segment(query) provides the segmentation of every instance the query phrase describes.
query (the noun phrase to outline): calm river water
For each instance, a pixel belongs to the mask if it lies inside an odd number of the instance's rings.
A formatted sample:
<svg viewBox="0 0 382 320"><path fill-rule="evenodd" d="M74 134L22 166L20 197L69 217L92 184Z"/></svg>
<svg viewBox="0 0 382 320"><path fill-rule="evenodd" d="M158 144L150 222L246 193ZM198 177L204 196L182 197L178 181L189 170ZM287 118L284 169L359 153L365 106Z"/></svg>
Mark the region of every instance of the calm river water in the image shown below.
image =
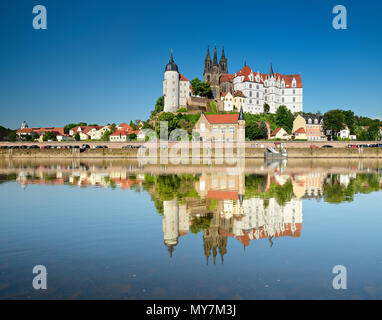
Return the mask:
<svg viewBox="0 0 382 320"><path fill-rule="evenodd" d="M0 160L0 299L382 299L382 209L382 165L373 160L331 161L296 160L287 162L264 163L263 159L245 163L244 167L206 166L145 166L134 161L118 160L62 160L52 161ZM31 271L38 264L47 268L47 290L35 290L31 284L35 275ZM333 267L340 264L346 268L346 290L334 290L333 285Z"/></svg>

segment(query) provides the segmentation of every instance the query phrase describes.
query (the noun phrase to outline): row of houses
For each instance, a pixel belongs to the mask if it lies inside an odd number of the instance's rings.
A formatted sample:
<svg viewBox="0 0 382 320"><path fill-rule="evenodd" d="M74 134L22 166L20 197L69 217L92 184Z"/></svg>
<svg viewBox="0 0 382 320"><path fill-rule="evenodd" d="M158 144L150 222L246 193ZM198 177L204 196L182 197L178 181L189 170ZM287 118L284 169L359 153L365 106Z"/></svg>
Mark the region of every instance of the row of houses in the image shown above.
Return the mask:
<svg viewBox="0 0 382 320"><path fill-rule="evenodd" d="M107 132L114 131L109 137L109 141L127 141L131 134L135 134L138 138L142 138L139 130L135 130L125 122L114 128L110 125L78 126L71 128L68 133L65 133L65 129L62 127L35 127L29 128L26 122L24 121L21 126L16 132L19 140L26 140L28 136L34 137L38 136L37 140L41 142L43 141L43 136L48 132L52 132L58 141L68 141L75 140L76 136L79 137L79 141L97 140L101 140Z"/></svg>

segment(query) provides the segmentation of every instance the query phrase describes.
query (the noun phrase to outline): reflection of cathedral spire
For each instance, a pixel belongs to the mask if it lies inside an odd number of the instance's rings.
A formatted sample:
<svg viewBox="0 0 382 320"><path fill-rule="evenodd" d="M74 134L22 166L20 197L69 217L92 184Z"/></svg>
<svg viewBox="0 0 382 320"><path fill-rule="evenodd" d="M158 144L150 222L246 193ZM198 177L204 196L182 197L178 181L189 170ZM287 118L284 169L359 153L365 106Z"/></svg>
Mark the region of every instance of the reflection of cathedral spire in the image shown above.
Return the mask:
<svg viewBox="0 0 382 320"><path fill-rule="evenodd" d="M170 261L172 259L172 255L174 251L174 246L172 245L167 245L170 258Z"/></svg>
<svg viewBox="0 0 382 320"><path fill-rule="evenodd" d="M223 265L224 260L224 256L227 252L227 237L219 234L219 229L213 226L211 227L207 230L203 230L203 239L204 253L206 257L207 266L208 264L209 257L212 253L213 259L213 263L216 264L216 257L219 251L219 253L221 258L221 262Z"/></svg>

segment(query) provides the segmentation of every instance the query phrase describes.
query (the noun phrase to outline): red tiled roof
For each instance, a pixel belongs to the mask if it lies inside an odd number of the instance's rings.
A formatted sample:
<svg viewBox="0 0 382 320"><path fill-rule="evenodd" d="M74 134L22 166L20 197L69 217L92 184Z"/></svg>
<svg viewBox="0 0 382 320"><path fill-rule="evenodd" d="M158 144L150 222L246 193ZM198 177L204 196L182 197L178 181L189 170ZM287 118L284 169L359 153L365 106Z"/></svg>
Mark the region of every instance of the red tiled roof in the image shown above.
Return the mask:
<svg viewBox="0 0 382 320"><path fill-rule="evenodd" d="M236 123L238 122L239 114L214 114L212 115L205 115L206 118L209 123L221 124L226 123Z"/></svg>
<svg viewBox="0 0 382 320"><path fill-rule="evenodd" d="M277 135L277 133L283 128L279 128L275 129L272 133L271 136L273 136Z"/></svg>
<svg viewBox="0 0 382 320"><path fill-rule="evenodd" d="M189 80L181 74L180 75L180 81L184 81L189 82Z"/></svg>
<svg viewBox="0 0 382 320"><path fill-rule="evenodd" d="M221 84L223 82L227 82L234 79L235 75L233 74L225 74L220 77L220 80Z"/></svg>
<svg viewBox="0 0 382 320"><path fill-rule="evenodd" d="M126 136L130 134L126 131L122 130L116 130L115 132L110 135L111 136Z"/></svg>
<svg viewBox="0 0 382 320"><path fill-rule="evenodd" d="M297 129L294 133L306 133L305 129L301 127L302 128Z"/></svg>
<svg viewBox="0 0 382 320"><path fill-rule="evenodd" d="M256 82L255 79L256 75L259 74L260 78L260 83L263 83L265 79L266 79L270 76L268 74L253 72L251 68L247 65L240 70L234 75L238 77L243 75L243 82L250 81L249 75L252 74L253 76L254 81L252 82ZM293 77L296 81L296 88L302 88L302 83L301 76L300 74L288 75L283 75L279 73L274 73L276 80L285 81L285 88L292 88L292 85Z"/></svg>
<svg viewBox="0 0 382 320"><path fill-rule="evenodd" d="M225 97L227 94L227 92L222 92L221 97Z"/></svg>
<svg viewBox="0 0 382 320"><path fill-rule="evenodd" d="M244 97L245 99L245 96L242 91L238 90L236 92L235 90L234 96L237 97Z"/></svg>

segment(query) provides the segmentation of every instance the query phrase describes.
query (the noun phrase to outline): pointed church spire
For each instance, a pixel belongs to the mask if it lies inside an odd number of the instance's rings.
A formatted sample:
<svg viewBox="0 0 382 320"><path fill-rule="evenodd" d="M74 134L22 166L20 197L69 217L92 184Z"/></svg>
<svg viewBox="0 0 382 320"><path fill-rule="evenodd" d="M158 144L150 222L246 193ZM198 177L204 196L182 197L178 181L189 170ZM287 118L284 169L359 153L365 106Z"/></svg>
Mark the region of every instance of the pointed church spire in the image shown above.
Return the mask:
<svg viewBox="0 0 382 320"><path fill-rule="evenodd" d="M221 73L224 74L228 73L227 60L225 56L224 47L223 45L222 52L222 53L219 64L219 68Z"/></svg>
<svg viewBox="0 0 382 320"><path fill-rule="evenodd" d="M213 65L216 66L218 65L217 52L216 46L215 44L214 50Z"/></svg>
<svg viewBox="0 0 382 320"><path fill-rule="evenodd" d="M247 64L246 61L246 57L244 57L244 68Z"/></svg>
<svg viewBox="0 0 382 320"><path fill-rule="evenodd" d="M171 47L171 51L170 62L174 62L173 55L173 50Z"/></svg>
<svg viewBox="0 0 382 320"><path fill-rule="evenodd" d="M207 59L211 60L210 55L209 49L209 45L208 44L207 50L206 61Z"/></svg>
<svg viewBox="0 0 382 320"><path fill-rule="evenodd" d="M211 65L212 63L209 50L209 45L207 49L207 53L204 64L205 62L204 74L210 71Z"/></svg>
<svg viewBox="0 0 382 320"><path fill-rule="evenodd" d="M272 64L271 62L270 69L270 75L272 76L274 74Z"/></svg>

